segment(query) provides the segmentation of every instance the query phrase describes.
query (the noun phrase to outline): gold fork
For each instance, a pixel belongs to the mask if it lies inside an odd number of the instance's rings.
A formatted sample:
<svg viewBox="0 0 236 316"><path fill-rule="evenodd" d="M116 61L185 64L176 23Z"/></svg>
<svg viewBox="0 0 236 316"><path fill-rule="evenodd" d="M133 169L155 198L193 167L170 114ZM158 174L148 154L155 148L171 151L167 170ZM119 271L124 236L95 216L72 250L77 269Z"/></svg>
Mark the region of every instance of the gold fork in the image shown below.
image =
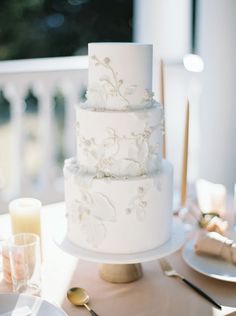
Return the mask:
<svg viewBox="0 0 236 316"><path fill-rule="evenodd" d="M176 272L166 260L162 258L163 259L159 259L159 261L161 268L165 275L172 277L176 277L178 278L203 297L215 306L216 308L221 309L222 307L214 300L207 294L204 292L199 288L180 274Z"/></svg>

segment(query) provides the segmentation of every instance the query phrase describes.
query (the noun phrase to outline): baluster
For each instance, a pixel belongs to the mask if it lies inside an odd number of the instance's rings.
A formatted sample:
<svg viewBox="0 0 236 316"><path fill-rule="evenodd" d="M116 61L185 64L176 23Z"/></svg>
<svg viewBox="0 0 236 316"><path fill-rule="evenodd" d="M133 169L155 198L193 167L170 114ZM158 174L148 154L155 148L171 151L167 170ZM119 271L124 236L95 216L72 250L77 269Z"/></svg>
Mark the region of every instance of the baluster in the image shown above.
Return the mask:
<svg viewBox="0 0 236 316"><path fill-rule="evenodd" d="M39 131L41 147L42 157L42 162L41 166L40 179L41 187L43 191L48 193L48 189L52 188L53 182L55 178L55 157L54 134L54 122L53 118L52 97L52 90L50 85L36 84L33 88L35 94L38 98L39 104Z"/></svg>
<svg viewBox="0 0 236 316"><path fill-rule="evenodd" d="M12 85L7 85L5 91L6 96L10 103L10 112L11 116L10 119L12 138L11 144L12 156L11 154L12 159L11 163L12 169L11 180L12 186L12 190L11 195L21 195L23 191L24 185L24 158L23 154L24 148L24 140L23 119L23 115L25 106L24 101L24 89L19 89Z"/></svg>
<svg viewBox="0 0 236 316"><path fill-rule="evenodd" d="M64 143L64 147L65 157L68 158L74 155L75 155L76 141L76 128L75 130L76 118L75 107L78 102L78 92L71 82L67 82L63 84L62 89L64 95L66 100L65 111L65 118Z"/></svg>
<svg viewBox="0 0 236 316"><path fill-rule="evenodd" d="M81 69L76 62L75 69L71 70L71 58L63 59L64 67L60 68L61 59L58 59L58 65L54 58L49 60L42 60L40 63L40 73L38 64L31 61L17 61L5 63L0 63L0 81L1 87L5 85L4 92L6 97L10 103L12 134L12 152L11 159L12 173L13 187L11 191L4 194L4 202L8 199L8 194L11 197L24 194L33 195L37 194L45 200L49 200L47 199L49 191L51 199L61 193L61 186L59 190L58 189L61 182L54 181L61 179L56 179L56 170L55 121L52 98L56 87L64 81L68 81L63 88L64 94L66 99L64 133L63 147L64 147L65 156L69 157L75 154L76 141L75 122L75 106L79 100L79 94L85 86L87 81L87 71L81 62ZM27 177L24 159L25 140L24 129L24 111L25 109L24 98L29 87L33 85L32 89L35 95L38 99L39 131L39 140L41 147L42 157L40 176L41 192L36 191ZM22 72L17 73L16 69L22 69ZM41 62L44 66L41 70Z"/></svg>

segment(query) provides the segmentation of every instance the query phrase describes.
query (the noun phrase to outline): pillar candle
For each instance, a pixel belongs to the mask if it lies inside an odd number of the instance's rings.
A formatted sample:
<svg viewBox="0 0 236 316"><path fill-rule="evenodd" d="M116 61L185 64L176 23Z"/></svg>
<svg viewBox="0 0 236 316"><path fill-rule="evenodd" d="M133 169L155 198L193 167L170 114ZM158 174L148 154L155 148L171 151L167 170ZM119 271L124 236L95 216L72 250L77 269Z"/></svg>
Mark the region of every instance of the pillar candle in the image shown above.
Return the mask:
<svg viewBox="0 0 236 316"><path fill-rule="evenodd" d="M38 235L41 236L41 209L42 205L40 201L36 199L32 198L22 198L14 200L9 204L9 209L11 220L12 232L13 234L22 233L33 233Z"/></svg>

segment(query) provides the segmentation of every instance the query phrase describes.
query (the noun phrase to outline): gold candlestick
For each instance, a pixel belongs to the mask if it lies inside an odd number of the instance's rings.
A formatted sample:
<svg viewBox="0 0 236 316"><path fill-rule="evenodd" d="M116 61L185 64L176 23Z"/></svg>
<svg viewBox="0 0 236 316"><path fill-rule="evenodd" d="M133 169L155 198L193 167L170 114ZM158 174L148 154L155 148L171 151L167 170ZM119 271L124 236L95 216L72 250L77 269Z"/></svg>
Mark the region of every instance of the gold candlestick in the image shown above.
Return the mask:
<svg viewBox="0 0 236 316"><path fill-rule="evenodd" d="M164 84L164 65L163 60L161 60L160 65L160 102L163 106L163 114L165 118L165 105ZM163 154L163 158L166 159L166 134L165 123L165 119L163 121L163 128L164 132L163 137L163 150L162 148Z"/></svg>
<svg viewBox="0 0 236 316"><path fill-rule="evenodd" d="M161 58L160 65L160 102L163 106L165 102L164 87L164 64L162 59Z"/></svg>
<svg viewBox="0 0 236 316"><path fill-rule="evenodd" d="M187 191L187 182L188 162L188 153L189 133L189 100L187 99L186 119L185 122L184 141L183 153L182 168L181 190L181 206L183 209L186 205Z"/></svg>

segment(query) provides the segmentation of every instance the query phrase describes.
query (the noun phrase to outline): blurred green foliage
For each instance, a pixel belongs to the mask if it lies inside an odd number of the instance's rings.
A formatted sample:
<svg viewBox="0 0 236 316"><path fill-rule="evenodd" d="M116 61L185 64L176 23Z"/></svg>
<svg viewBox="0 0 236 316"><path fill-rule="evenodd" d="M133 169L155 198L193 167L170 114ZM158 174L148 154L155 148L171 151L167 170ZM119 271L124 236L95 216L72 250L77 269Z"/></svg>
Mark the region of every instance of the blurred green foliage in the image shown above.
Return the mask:
<svg viewBox="0 0 236 316"><path fill-rule="evenodd" d="M133 0L0 0L0 60L2 60L64 56L78 55L87 54L87 46L88 42L125 41L132 41L132 24L133 4ZM0 86L0 124L9 119L9 103L3 94ZM36 108L36 100L30 91L26 99L26 110L33 112Z"/></svg>
<svg viewBox="0 0 236 316"><path fill-rule="evenodd" d="M0 60L43 57L64 56L87 54L87 42L116 41L132 41L132 24L133 0L0 0Z"/></svg>

